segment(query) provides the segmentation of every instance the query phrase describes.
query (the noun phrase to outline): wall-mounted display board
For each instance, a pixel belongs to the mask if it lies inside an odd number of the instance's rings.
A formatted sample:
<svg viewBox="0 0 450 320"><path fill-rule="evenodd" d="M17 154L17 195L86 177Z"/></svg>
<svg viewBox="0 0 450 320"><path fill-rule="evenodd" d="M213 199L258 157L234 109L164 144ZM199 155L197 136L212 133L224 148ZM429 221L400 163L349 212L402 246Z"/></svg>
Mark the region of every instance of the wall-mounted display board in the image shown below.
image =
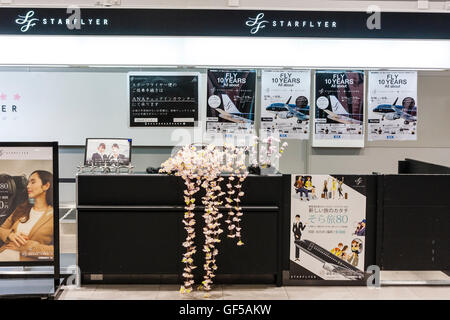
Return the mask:
<svg viewBox="0 0 450 320"><path fill-rule="evenodd" d="M313 147L364 147L364 71L346 71L340 70L334 71L320 70L315 72L315 112L313 138Z"/></svg>
<svg viewBox="0 0 450 320"><path fill-rule="evenodd" d="M311 75L310 71L294 70L264 71L263 69L261 79L261 135L275 135L287 139L309 139L310 110L310 91Z"/></svg>
<svg viewBox="0 0 450 320"><path fill-rule="evenodd" d="M370 71L368 77L369 81L368 98L368 141L385 140L417 140L417 123L418 117L417 94L417 72L413 71Z"/></svg>
<svg viewBox="0 0 450 320"><path fill-rule="evenodd" d="M2 143L0 145L0 266L51 265L55 265L55 275L59 275L59 223L58 212L59 208L58 195L58 150L57 143Z"/></svg>
<svg viewBox="0 0 450 320"><path fill-rule="evenodd" d="M306 175L296 174L291 176L291 192L290 259L289 280L326 281L363 281L365 277L364 269L366 217L366 182L364 176L342 175Z"/></svg>
<svg viewBox="0 0 450 320"><path fill-rule="evenodd" d="M130 127L193 127L195 123L198 119L199 73L178 73L174 72L156 73L128 73L129 84L130 114Z"/></svg>
<svg viewBox="0 0 450 320"><path fill-rule="evenodd" d="M85 139L89 137L132 137L134 146L170 146L191 143L185 139L193 137L196 130L201 131L196 127L130 127L130 109L127 72L89 72L85 69L80 69L84 72L76 72L68 68L68 70L40 72L6 71L0 73L0 141L58 141L60 145L85 145ZM187 72L187 77L199 77L197 97L199 97L198 105L190 102L191 110L197 107L204 108L206 97L198 94L206 91L205 83L197 72ZM199 112L200 121L204 121L204 109ZM201 132L197 135L201 138Z"/></svg>
<svg viewBox="0 0 450 320"><path fill-rule="evenodd" d="M232 136L237 136L244 137L254 133L255 112L256 74L256 70L208 70L207 74L208 82L207 84L206 139L212 139L217 142L221 141Z"/></svg>

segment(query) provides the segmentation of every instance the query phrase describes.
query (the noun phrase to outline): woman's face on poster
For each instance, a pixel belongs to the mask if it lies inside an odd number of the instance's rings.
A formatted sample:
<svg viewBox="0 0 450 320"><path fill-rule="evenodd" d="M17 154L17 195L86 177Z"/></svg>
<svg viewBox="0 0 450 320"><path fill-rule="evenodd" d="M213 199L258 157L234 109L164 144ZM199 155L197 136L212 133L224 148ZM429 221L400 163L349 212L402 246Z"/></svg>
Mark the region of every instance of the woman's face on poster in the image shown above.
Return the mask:
<svg viewBox="0 0 450 320"><path fill-rule="evenodd" d="M48 183L44 185L43 186L42 181L37 173L33 173L30 177L28 181L27 188L28 196L31 200L46 192L49 188L49 183Z"/></svg>

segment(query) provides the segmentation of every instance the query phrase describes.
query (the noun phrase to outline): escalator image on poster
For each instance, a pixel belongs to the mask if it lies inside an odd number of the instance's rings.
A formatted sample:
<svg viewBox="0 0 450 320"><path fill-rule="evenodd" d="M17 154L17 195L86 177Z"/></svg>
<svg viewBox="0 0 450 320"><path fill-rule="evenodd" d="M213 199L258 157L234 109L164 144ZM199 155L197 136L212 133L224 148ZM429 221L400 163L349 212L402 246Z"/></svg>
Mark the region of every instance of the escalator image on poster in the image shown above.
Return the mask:
<svg viewBox="0 0 450 320"><path fill-rule="evenodd" d="M363 125L364 117L364 71L316 71L315 77L315 109L314 132L314 139L321 140L359 140L364 141L364 129Z"/></svg>
<svg viewBox="0 0 450 320"><path fill-rule="evenodd" d="M53 208L54 204L53 193L54 180L53 173L53 149L49 147L0 147L0 263L5 262L38 261L52 261L54 256L54 216Z"/></svg>
<svg viewBox="0 0 450 320"><path fill-rule="evenodd" d="M207 99L207 116L206 133L214 135L235 134L250 134L254 131L255 109L256 70L208 70Z"/></svg>
<svg viewBox="0 0 450 320"><path fill-rule="evenodd" d="M291 204L290 267L289 280L330 280L347 281L364 280L364 259L366 220L365 214L366 202L366 185L364 177L349 175L292 175Z"/></svg>

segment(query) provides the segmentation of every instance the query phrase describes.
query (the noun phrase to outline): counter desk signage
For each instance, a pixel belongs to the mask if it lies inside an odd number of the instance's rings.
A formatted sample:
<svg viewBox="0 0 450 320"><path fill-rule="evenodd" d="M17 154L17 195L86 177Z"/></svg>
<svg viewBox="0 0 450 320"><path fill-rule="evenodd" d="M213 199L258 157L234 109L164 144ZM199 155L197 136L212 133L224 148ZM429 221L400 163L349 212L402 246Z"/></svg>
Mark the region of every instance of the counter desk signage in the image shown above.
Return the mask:
<svg viewBox="0 0 450 320"><path fill-rule="evenodd" d="M281 70L279 71L262 71L261 110L261 135L275 135L280 138L293 139L309 139L310 101L310 71L292 70Z"/></svg>
<svg viewBox="0 0 450 320"><path fill-rule="evenodd" d="M364 143L364 71L344 71L316 71L315 76L315 114L313 140L313 146L336 146L363 147Z"/></svg>
<svg viewBox="0 0 450 320"><path fill-rule="evenodd" d="M368 115L368 141L385 140L417 140L417 72L415 71L378 71L376 72L369 72L369 93L368 102L369 106Z"/></svg>
<svg viewBox="0 0 450 320"><path fill-rule="evenodd" d="M207 99L207 117L206 132L208 136L214 138L219 137L219 139L227 135L244 135L254 133L255 107L256 70L208 70Z"/></svg>
<svg viewBox="0 0 450 320"><path fill-rule="evenodd" d="M364 177L349 175L292 175L291 192L290 267L289 280L308 280L363 281L365 276L364 269L365 236L366 224L366 182Z"/></svg>
<svg viewBox="0 0 450 320"><path fill-rule="evenodd" d="M58 237L58 187L57 162L54 158L57 153L56 143L46 143L42 144L36 143L1 143L0 148L0 265L50 265L59 260L55 256L55 252L59 252L57 237Z"/></svg>
<svg viewBox="0 0 450 320"><path fill-rule="evenodd" d="M173 72L144 73L128 73L130 108L130 127L193 127L198 119L198 113L199 105L198 101L199 81L199 73L179 73Z"/></svg>

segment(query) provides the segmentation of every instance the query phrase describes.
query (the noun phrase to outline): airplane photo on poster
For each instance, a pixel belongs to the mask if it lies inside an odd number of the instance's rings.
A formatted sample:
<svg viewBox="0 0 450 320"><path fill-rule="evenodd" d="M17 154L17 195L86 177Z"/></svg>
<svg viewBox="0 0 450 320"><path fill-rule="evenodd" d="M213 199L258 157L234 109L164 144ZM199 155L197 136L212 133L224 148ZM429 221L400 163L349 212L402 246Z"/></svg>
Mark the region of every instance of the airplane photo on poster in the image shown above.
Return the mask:
<svg viewBox="0 0 450 320"><path fill-rule="evenodd" d="M224 110L221 109L217 107L209 106L218 112L220 117L226 120L237 123L247 123L251 124L254 122L251 120L242 116L246 115L250 115L249 114L245 114L239 111L235 105L231 100L227 94L222 94L222 100L224 108Z"/></svg>
<svg viewBox="0 0 450 320"><path fill-rule="evenodd" d="M416 113L417 115L417 107L415 106L411 109L405 112L405 107L402 105L398 105L396 104L399 98L397 97L393 104L381 104L374 108L373 112L377 113L382 114L381 120L391 120L404 119L404 125L417 121ZM408 98L411 99L413 98Z"/></svg>
<svg viewBox="0 0 450 320"><path fill-rule="evenodd" d="M288 119L294 117L298 119L299 123L309 120L309 109L310 109L309 105L303 108L299 107L295 104L291 104L289 103L292 98L292 95L285 103L273 103L266 108L266 112L267 111L274 114L275 118Z"/></svg>
<svg viewBox="0 0 450 320"><path fill-rule="evenodd" d="M334 95L330 95L329 97L331 105L332 111L325 109L324 111L328 114L327 118L334 121L345 124L362 124L362 121L357 120L350 117L348 112Z"/></svg>
<svg viewBox="0 0 450 320"><path fill-rule="evenodd" d="M295 246L312 257L324 264L322 267L325 270L334 274L339 274L346 278L350 280L360 280L364 279L364 272L342 259L338 257L334 254L320 246L316 243L312 241L308 240L299 240L295 242Z"/></svg>

